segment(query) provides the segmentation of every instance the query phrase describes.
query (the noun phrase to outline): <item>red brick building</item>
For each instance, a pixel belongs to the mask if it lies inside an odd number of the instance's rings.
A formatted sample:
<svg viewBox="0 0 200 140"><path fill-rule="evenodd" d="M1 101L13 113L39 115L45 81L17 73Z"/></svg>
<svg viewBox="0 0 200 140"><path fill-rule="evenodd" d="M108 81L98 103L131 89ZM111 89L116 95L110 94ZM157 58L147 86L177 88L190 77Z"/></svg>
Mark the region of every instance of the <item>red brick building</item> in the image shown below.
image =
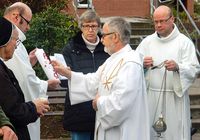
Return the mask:
<svg viewBox="0 0 200 140"><path fill-rule="evenodd" d="M92 4L97 12L101 17L118 16L130 17L149 18L151 14L152 9L152 5L154 5L156 7L161 3L158 1L170 1L167 3L171 5L175 4L174 5L176 4L176 0L75 0L71 0L71 1L75 1L75 3L77 6L77 11L80 16L81 12L88 8L88 3L90 3L90 1L92 1ZM182 0L183 2L190 14L192 14L194 10L194 0ZM69 9L68 12L73 13L74 11L74 9L72 5L72 2L69 2L69 6L68 4Z"/></svg>

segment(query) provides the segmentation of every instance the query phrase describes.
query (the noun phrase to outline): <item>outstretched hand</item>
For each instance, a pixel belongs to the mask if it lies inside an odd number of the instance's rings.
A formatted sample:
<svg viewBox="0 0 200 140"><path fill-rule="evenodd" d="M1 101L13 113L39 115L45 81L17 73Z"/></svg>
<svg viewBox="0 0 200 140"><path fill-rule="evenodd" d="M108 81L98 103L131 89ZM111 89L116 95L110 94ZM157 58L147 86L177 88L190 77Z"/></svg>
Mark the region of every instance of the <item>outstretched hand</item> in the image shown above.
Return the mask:
<svg viewBox="0 0 200 140"><path fill-rule="evenodd" d="M67 77L69 79L71 79L71 69L68 67L66 67L62 64L55 60L52 60L51 63L55 71L56 72L61 75Z"/></svg>

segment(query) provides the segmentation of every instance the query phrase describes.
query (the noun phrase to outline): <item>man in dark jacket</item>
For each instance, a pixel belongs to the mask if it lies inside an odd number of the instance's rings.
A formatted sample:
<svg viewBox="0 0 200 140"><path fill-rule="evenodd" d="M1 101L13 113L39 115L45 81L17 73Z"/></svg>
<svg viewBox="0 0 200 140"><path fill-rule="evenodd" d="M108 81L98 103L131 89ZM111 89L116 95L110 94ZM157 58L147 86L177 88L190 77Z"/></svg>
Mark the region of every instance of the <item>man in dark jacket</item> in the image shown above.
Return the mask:
<svg viewBox="0 0 200 140"><path fill-rule="evenodd" d="M101 25L99 16L93 11L91 10L86 10L81 16L79 20L79 26L81 30L81 31L76 34L76 36L74 36L63 50L63 55L67 64L71 69L72 70L78 72L82 72L85 74L91 72L95 72L97 69L109 56L108 54L104 52L104 47L100 41L100 36L99 38L98 33L100 29L100 25ZM64 128L67 130L72 132L72 140L93 140L94 133L95 119L95 112L92 107L92 101L90 101L78 104L71 106L69 96L67 93L65 102L64 121Z"/></svg>
<svg viewBox="0 0 200 140"><path fill-rule="evenodd" d="M24 95L15 76L11 70L5 65L4 61L6 61L12 58L14 51L16 48L19 42L18 32L15 26L5 18L0 18L0 92L0 105L6 115L10 120L10 121L13 125L15 127L17 136L19 140L30 140L29 131L28 133L27 125L37 120L38 118L39 117L45 115L43 114L49 110L49 108L48 101L47 101L40 99L36 99L32 101L25 102Z"/></svg>

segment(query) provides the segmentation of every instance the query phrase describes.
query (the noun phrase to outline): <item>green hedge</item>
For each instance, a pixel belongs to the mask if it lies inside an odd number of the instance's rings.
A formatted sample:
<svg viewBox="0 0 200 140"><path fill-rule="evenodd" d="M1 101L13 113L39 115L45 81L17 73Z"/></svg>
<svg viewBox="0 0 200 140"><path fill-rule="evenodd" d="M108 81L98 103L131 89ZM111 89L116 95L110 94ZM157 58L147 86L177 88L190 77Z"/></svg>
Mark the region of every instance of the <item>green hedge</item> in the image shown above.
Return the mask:
<svg viewBox="0 0 200 140"><path fill-rule="evenodd" d="M27 39L24 43L28 51L29 51L37 47L39 48L43 48L46 52L48 55L52 54L56 52L60 52L69 39L70 38L76 33L78 29L78 25L74 18L68 15L62 13L57 9L59 8L48 7L46 11L38 13L33 15L33 18L31 22L31 28L27 33L26 35Z"/></svg>
<svg viewBox="0 0 200 140"><path fill-rule="evenodd" d="M27 40L23 42L25 43L24 44L28 52L29 52L35 48L43 48L47 54L48 56L54 54L55 52L60 53L62 49L70 38L75 35L75 34L78 30L78 25L74 18L67 14L62 12L61 11L59 7L48 6L47 9L41 12L34 14L33 13L33 17L31 21L31 26L30 30L26 33ZM44 73L39 64L37 64L34 68L36 71L37 75L41 78L46 79L46 77Z"/></svg>

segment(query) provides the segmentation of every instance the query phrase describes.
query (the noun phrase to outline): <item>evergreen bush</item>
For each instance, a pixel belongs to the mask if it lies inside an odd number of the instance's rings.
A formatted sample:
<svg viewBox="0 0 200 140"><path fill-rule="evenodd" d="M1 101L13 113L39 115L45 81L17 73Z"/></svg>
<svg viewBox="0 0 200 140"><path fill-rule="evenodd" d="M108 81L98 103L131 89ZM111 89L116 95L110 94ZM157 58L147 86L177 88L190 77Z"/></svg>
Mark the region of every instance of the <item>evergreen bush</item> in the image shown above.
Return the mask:
<svg viewBox="0 0 200 140"><path fill-rule="evenodd" d="M26 35L27 39L24 43L25 46L28 52L29 52L35 48L43 48L47 55L52 55L55 53L60 53L62 49L70 38L78 31L78 25L74 18L69 15L65 13L61 12L60 7L47 6L47 9L42 11L35 14L33 14L33 17L31 21L31 27L29 31L28 31ZM37 75L41 78L46 79L46 77L44 73L39 64L37 64L34 68L36 71Z"/></svg>

